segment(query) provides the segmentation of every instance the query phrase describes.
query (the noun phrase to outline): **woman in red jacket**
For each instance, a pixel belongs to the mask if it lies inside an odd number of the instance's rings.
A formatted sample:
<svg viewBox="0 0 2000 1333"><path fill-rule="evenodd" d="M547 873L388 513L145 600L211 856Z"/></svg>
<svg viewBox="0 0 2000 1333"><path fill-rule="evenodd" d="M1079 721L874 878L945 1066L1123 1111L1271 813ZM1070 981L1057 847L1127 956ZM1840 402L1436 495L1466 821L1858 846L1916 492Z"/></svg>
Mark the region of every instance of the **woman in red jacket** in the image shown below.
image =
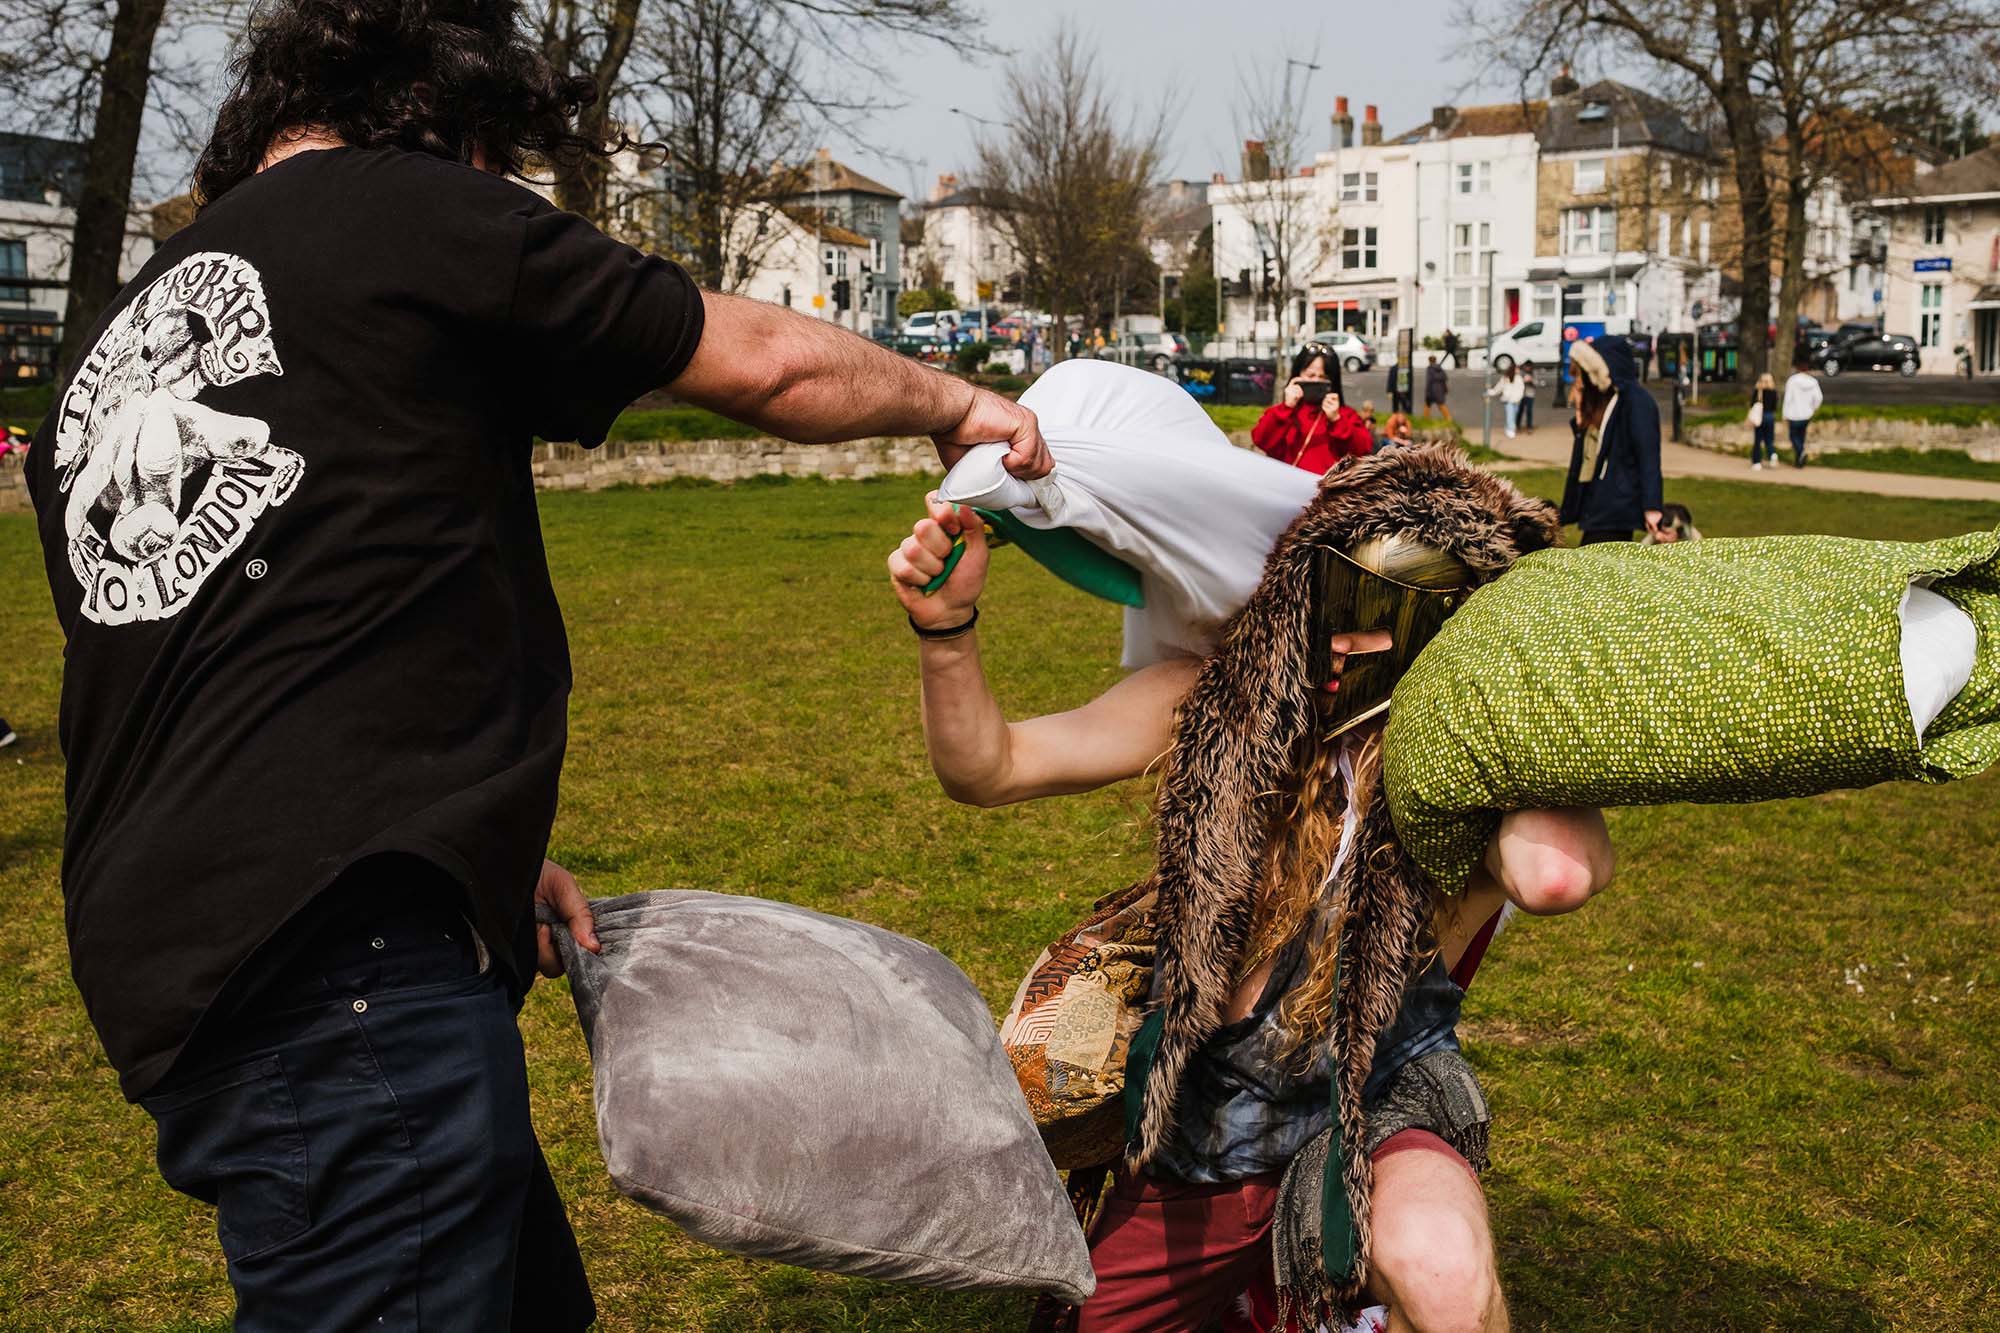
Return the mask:
<svg viewBox="0 0 2000 1333"><path fill-rule="evenodd" d="M1282 402L1267 409L1252 429L1252 441L1268 456L1322 475L1346 458L1370 453L1374 444L1373 436L1357 412L1341 400L1338 358L1326 347L1317 343L1306 343L1293 360L1292 377L1284 387Z"/></svg>

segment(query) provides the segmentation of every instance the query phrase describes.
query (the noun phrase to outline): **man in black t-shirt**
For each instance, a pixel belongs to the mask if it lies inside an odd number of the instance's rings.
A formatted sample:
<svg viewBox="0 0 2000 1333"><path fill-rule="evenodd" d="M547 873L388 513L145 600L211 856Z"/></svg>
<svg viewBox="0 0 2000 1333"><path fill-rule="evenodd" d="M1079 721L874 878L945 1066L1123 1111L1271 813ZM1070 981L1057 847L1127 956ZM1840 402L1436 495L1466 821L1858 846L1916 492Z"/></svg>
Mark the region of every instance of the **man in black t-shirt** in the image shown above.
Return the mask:
<svg viewBox="0 0 2000 1333"><path fill-rule="evenodd" d="M1005 439L1016 474L1038 477L1050 464L1031 412L788 310L699 291L679 267L618 244L509 179L529 158L592 150L571 132L583 94L548 68L508 1L291 0L261 10L197 175L199 217L160 248L89 332L28 461L50 583L68 641L60 732L68 764L64 886L73 975L124 1091L156 1118L164 1177L217 1208L241 1328L582 1328L595 1316L575 1245L529 1125L521 1043L512 1018L536 970L560 968L532 905L548 903L594 948L588 910L573 880L544 859L566 734L570 662L540 538L529 459L533 436L598 444L622 407L655 387L796 441L930 433L947 463L971 443Z"/></svg>

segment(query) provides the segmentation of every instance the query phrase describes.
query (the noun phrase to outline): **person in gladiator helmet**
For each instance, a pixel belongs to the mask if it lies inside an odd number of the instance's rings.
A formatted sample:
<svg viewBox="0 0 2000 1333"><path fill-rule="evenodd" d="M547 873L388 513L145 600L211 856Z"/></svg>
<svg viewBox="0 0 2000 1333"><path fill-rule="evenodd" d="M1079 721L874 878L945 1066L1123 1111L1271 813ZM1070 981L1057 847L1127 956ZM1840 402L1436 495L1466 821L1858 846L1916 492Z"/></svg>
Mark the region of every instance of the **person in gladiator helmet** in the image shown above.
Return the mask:
<svg viewBox="0 0 2000 1333"><path fill-rule="evenodd" d="M1009 722L983 675L974 623L988 557L978 518L938 499L888 559L893 588L919 634L925 736L938 781L954 800L988 807L1097 788L1159 769L1157 1031L1151 1063L1127 1066L1144 1113L1090 1234L1099 1290L1070 1317L1080 1333L1201 1327L1250 1294L1269 1317L1332 1318L1336 1307L1387 1302L1395 1329L1507 1327L1479 1173L1486 1163L1487 1109L1454 1035L1462 993L1506 911L1569 912L1607 884L1614 859L1598 810L1521 811L1504 816L1473 886L1443 903L1398 869L1380 786L1382 725L1396 677L1465 597L1524 553L1554 543L1554 512L1441 445L1410 445L1354 460L1331 473L1268 559L1261 587L1224 628L1213 656L1147 665L1073 711ZM926 596L962 536L966 550L941 586Z"/></svg>

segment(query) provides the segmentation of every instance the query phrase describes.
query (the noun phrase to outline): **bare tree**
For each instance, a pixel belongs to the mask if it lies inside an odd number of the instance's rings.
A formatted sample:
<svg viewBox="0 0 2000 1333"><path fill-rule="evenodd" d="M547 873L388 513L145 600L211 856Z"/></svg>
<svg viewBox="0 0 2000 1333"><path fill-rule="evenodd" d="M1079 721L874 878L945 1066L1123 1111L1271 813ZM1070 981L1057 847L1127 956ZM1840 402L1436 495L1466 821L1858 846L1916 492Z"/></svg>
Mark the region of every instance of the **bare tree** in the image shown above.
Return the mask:
<svg viewBox="0 0 2000 1333"><path fill-rule="evenodd" d="M164 127L167 141L155 147L185 147L191 122L204 118L190 108L192 90L207 86L214 57L176 42L191 30L231 21L238 8L231 0L116 0L108 5L84 0L18 0L0 11L0 109L12 123L34 125L85 142L80 173L66 181L76 212L67 241L68 274L59 365L71 365L92 322L118 291L143 137L151 124L156 140Z"/></svg>
<svg viewBox="0 0 2000 1333"><path fill-rule="evenodd" d="M785 229L785 219L767 204L820 185L798 163L810 154L810 136L830 105L818 88L806 86L806 43L769 5L753 0L675 0L642 37L644 63L656 73L632 92L648 117L646 131L662 150L660 227L655 242L683 257L702 284L727 292L741 287Z"/></svg>
<svg viewBox="0 0 2000 1333"><path fill-rule="evenodd" d="M708 32L718 26L714 11L699 0L537 0L533 16L546 55L558 69L589 79L597 98L580 119L579 132L610 143L626 137L623 128L672 123L651 100L653 92L680 73L658 56L685 46L687 29ZM762 5L730 5L728 17L739 25L753 11L760 31L777 34L787 50L812 50L837 65L859 37L878 36L926 40L963 53L987 53L981 19L966 0L770 0ZM549 164L558 205L599 222L608 217L610 169L601 158L581 155Z"/></svg>
<svg viewBox="0 0 2000 1333"><path fill-rule="evenodd" d="M1854 133L1854 115L1862 105L1890 97L1916 71L1974 94L1994 88L1996 8L1987 0L1529 0L1484 20L1477 0L1466 9L1466 28L1482 41L1499 40L1525 78L1594 39L1620 55L1642 57L1714 110L1727 139L1741 233L1740 375L1748 380L1768 365L1772 351L1789 353L1805 278L1806 211L1813 192L1827 176L1854 168L1826 149L1836 139L1850 150L1865 140ZM1768 347L1773 264L1780 270L1779 348Z"/></svg>
<svg viewBox="0 0 2000 1333"><path fill-rule="evenodd" d="M1334 214L1322 210L1317 195L1300 174L1316 157L1305 114L1310 70L1318 64L1317 45L1309 56L1286 61L1282 75L1275 74L1275 62L1258 62L1240 73L1235 125L1245 145L1244 179L1234 193L1273 269L1272 313L1280 324L1280 354L1292 331L1291 304L1300 278L1312 282L1332 250Z"/></svg>
<svg viewBox="0 0 2000 1333"><path fill-rule="evenodd" d="M1127 280L1146 264L1140 207L1159 163L1163 128L1157 120L1150 129L1120 118L1101 87L1095 60L1072 27L1063 25L1044 50L1010 64L1005 75L1007 100L1014 112L998 134L981 136L976 142L976 190L983 205L991 209L1019 257L1025 297L1052 315L1057 355L1065 349L1064 329L1070 315L1094 317L1124 292Z"/></svg>
<svg viewBox="0 0 2000 1333"><path fill-rule="evenodd" d="M1830 179L1866 195L1884 191L1894 170L1895 139L1864 113L1871 100L1902 85L1911 70L1924 69L1933 87L1951 87L1957 97L1992 98L2000 86L2000 9L1992 4L1954 0L1888 0L1854 5L1836 0L1767 0L1769 16L1754 68L1757 90L1783 130L1773 157L1774 197L1783 209L1778 229L1781 263L1777 323L1782 338L1775 351L1789 352L1807 279L1808 209L1811 197Z"/></svg>

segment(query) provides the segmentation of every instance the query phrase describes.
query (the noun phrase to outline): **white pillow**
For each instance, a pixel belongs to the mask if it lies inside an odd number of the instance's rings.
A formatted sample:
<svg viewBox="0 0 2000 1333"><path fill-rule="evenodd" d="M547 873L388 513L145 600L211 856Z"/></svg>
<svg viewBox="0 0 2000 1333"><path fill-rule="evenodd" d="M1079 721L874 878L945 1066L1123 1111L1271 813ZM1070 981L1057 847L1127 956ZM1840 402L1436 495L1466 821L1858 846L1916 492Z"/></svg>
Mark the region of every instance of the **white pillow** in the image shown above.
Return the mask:
<svg viewBox="0 0 2000 1333"><path fill-rule="evenodd" d="M1902 621L1901 654L1905 689L1918 739L1969 682L1974 666L1978 645L1977 627L1968 615L1955 604L1926 587L1912 583L1899 609Z"/></svg>
<svg viewBox="0 0 2000 1333"><path fill-rule="evenodd" d="M1255 590L1275 540L1315 496L1318 476L1231 444L1190 394L1169 379L1111 362L1073 359L1051 368L1021 398L1034 411L1057 466L1049 478L1026 484L1004 473L1005 445L980 445L952 468L939 492L948 501L1013 512L1023 523L1039 528L1068 527L1140 570L1145 605L1126 612L1123 664L1130 670L1174 657L1205 656L1215 648L1215 633Z"/></svg>

